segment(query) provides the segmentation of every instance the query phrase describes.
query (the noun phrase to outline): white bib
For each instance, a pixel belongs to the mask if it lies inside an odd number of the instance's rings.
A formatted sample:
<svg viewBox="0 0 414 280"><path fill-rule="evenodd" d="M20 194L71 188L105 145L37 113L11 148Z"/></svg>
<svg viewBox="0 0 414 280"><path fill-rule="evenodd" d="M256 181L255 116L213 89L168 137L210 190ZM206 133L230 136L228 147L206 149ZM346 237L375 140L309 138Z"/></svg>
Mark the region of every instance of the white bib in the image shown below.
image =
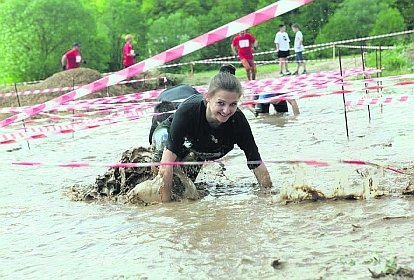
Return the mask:
<svg viewBox="0 0 414 280"><path fill-rule="evenodd" d="M246 40L240 40L239 42L239 46L240 48L244 48L249 47L250 43L249 40L245 39Z"/></svg>
<svg viewBox="0 0 414 280"><path fill-rule="evenodd" d="M76 63L80 63L82 59L81 60L81 56L76 56Z"/></svg>

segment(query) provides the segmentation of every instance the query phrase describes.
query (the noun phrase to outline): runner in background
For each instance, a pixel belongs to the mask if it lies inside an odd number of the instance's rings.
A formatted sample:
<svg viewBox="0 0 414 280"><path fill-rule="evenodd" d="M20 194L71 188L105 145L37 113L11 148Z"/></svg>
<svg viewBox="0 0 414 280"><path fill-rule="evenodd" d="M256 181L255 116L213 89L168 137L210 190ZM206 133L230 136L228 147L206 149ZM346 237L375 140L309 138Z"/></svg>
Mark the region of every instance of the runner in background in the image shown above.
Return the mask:
<svg viewBox="0 0 414 280"><path fill-rule="evenodd" d="M292 25L292 29L294 33L295 31L294 49L296 57L297 65L297 69L294 73L294 75L298 75L299 71L300 65L303 65L303 70L302 74L307 74L305 62L303 54L304 49L303 42L303 35L298 24L297 25L296 23Z"/></svg>
<svg viewBox="0 0 414 280"><path fill-rule="evenodd" d="M253 48L257 48L257 41L255 37L249 33L245 31L241 31L238 35L234 37L231 44L231 48L234 55L238 55L239 58L244 68L245 68L248 80L256 80L256 67L253 56Z"/></svg>
<svg viewBox="0 0 414 280"><path fill-rule="evenodd" d="M284 24L280 24L279 27L279 32L277 32L275 37L274 42L276 46L276 52L279 59L280 67L280 74L283 75L291 75L291 74L288 69L288 63L287 58L289 55L289 44L290 40L288 35L286 31L286 27ZM285 72L282 71L285 70Z"/></svg>
<svg viewBox="0 0 414 280"><path fill-rule="evenodd" d="M132 44L133 37L131 34L127 34L125 37L125 39L126 43L124 44L123 51L123 64L124 68L126 68L135 64L135 58L137 55L134 50Z"/></svg>
<svg viewBox="0 0 414 280"><path fill-rule="evenodd" d="M61 59L61 63L63 70L69 70L71 69L78 68L82 62L86 64L86 62L82 57L80 51L80 44L78 43L74 43L72 49L71 49L64 54Z"/></svg>

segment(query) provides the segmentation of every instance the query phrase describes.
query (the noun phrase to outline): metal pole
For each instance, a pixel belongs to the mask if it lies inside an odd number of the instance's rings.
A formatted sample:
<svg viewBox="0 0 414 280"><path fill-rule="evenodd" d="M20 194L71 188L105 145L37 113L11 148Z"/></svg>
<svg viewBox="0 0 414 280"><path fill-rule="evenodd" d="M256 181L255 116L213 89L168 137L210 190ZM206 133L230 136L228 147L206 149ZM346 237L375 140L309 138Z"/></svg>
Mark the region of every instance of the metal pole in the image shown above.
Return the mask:
<svg viewBox="0 0 414 280"><path fill-rule="evenodd" d="M18 106L21 107L21 104L20 99L18 93L18 91L16 83L14 83L15 90L18 103ZM25 133L27 133L27 130L25 125L25 121L23 120L22 122ZM28 140L26 140L29 151L30 149L30 145Z"/></svg>
<svg viewBox="0 0 414 280"><path fill-rule="evenodd" d="M333 58L331 59L335 60L336 51L336 47L334 44L332 47L332 56Z"/></svg>
<svg viewBox="0 0 414 280"><path fill-rule="evenodd" d="M378 48L376 48L375 51L376 68L377 69L379 69L378 52ZM380 97L381 96L380 92L380 88L378 88L377 89L377 93ZM382 113L383 109L382 111L383 104L382 103L380 104L381 112ZM379 72L377 72L376 75L377 78L379 78ZM379 87L380 83L381 82L377 81L377 86Z"/></svg>
<svg viewBox="0 0 414 280"><path fill-rule="evenodd" d="M362 68L363 68L364 74L364 79L368 78L367 77L365 73L365 64L364 53L364 49L362 45L360 46L361 52ZM370 107L369 105L367 106L368 110L369 122L371 122L371 116ZM368 91L367 89L365 90L366 94L367 95L368 95ZM365 84L365 87L366 89L368 85L366 82Z"/></svg>
<svg viewBox="0 0 414 280"><path fill-rule="evenodd" d="M382 48L380 44L379 49L379 66L380 72L379 74L381 78L382 76ZM383 111L383 104L381 104L381 114ZM382 88L380 89L381 93L381 97L382 95ZM382 81L381 80L379 84L382 85Z"/></svg>
<svg viewBox="0 0 414 280"><path fill-rule="evenodd" d="M349 132L348 123L347 114L346 105L345 94L343 93L342 95L343 99L344 109L344 113L346 129L347 138L349 141ZM338 47L338 54L340 70L342 85L342 90L344 91L343 79L342 62L341 56L340 47Z"/></svg>
<svg viewBox="0 0 414 280"><path fill-rule="evenodd" d="M75 86L74 77L72 77L72 78L72 89L73 91ZM72 121L72 126L75 120L74 117L75 111L73 108L72 112L73 116ZM72 138L74 138L74 131L72 131Z"/></svg>

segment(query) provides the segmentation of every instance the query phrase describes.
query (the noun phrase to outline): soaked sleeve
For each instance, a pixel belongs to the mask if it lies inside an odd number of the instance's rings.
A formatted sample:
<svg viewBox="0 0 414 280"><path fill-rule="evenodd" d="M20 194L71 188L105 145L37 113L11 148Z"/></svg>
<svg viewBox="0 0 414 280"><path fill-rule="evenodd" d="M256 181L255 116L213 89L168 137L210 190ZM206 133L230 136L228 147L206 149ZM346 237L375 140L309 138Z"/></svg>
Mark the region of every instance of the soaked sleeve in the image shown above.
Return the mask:
<svg viewBox="0 0 414 280"><path fill-rule="evenodd" d="M169 132L166 148L177 155L178 157L182 157L184 154L183 143L184 145L185 138L188 134L189 128L191 125L191 119L195 117L191 117L191 110L189 110L188 106L180 106L175 113L172 120Z"/></svg>
<svg viewBox="0 0 414 280"><path fill-rule="evenodd" d="M256 144L249 124L243 113L239 112L238 120L237 136L236 144L244 151L247 161L261 161L261 157ZM248 164L249 169L254 169L261 164Z"/></svg>

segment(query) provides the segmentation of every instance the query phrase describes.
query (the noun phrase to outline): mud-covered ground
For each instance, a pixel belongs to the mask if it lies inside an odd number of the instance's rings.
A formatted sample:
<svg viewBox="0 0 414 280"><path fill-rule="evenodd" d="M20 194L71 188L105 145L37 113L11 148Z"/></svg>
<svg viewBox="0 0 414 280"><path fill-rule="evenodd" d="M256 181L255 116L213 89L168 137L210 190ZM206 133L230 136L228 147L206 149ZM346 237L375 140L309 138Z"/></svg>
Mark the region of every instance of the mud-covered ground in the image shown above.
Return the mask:
<svg viewBox="0 0 414 280"><path fill-rule="evenodd" d="M168 204L144 205L111 201L73 201L66 194L72 185L92 185L109 170L105 167L71 168L58 168L53 163L80 161L103 164L119 162L126 150L146 145L150 119L108 126L97 129L32 141L30 151L24 143L0 147L0 162L2 194L0 198L0 279L362 279L370 279L372 272L387 279L403 279L414 266L413 226L414 222L414 197L402 193L412 184L414 128L411 124L414 114L411 103L386 105L382 108L371 106L372 121L368 121L366 108L352 109L348 114L350 137L348 142L345 132L342 98L338 95L299 101L302 114L298 117L255 117L246 112L264 160L305 159L329 160L332 164L323 168L303 165L268 164L274 187L273 194L259 192L253 174L247 167L243 153L237 148L225 158L224 166L208 165L204 167L196 182L209 191L208 195L196 201L188 200ZM406 169L405 175L374 167L336 164L338 159L360 159ZM357 200L312 199L311 193L330 198L338 191L356 196ZM11 165L10 161L27 161L31 160L47 162L46 166L28 167ZM303 193L304 188L312 191Z"/></svg>

